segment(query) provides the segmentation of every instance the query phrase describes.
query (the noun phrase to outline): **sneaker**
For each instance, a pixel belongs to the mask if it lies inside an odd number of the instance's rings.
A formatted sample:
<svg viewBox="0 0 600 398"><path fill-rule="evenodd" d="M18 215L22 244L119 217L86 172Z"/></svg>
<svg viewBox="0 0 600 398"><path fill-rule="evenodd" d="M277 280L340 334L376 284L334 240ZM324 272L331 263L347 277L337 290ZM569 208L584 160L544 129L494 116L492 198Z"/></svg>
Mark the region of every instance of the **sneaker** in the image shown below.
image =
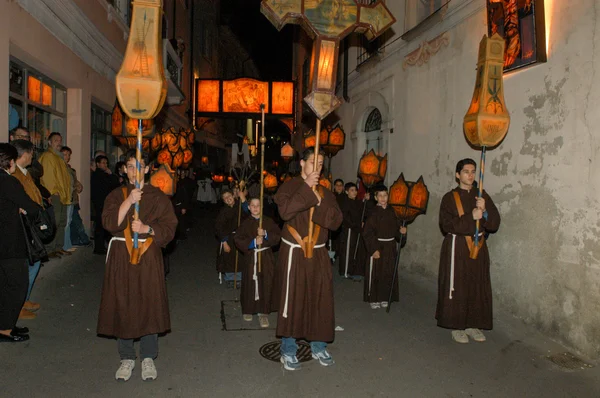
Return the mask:
<svg viewBox="0 0 600 398"><path fill-rule="evenodd" d="M249 322L251 322L253 319L253 315L251 314L243 314L243 320Z"/></svg>
<svg viewBox="0 0 600 398"><path fill-rule="evenodd" d="M323 350L323 351L316 353L312 352L312 358L318 360L321 365L324 366L330 366L334 364L335 363L333 359L329 353L328 354L327 350Z"/></svg>
<svg viewBox="0 0 600 398"><path fill-rule="evenodd" d="M146 358L142 361L141 365L142 367L141 376L143 381L154 380L157 378L157 371L152 358Z"/></svg>
<svg viewBox="0 0 600 398"><path fill-rule="evenodd" d="M466 335L474 340L474 341L479 342L483 342L487 341L485 336L481 331L481 330L474 328L466 328L465 331Z"/></svg>
<svg viewBox="0 0 600 398"><path fill-rule="evenodd" d="M387 308L388 306L388 302L384 302L386 301L382 302L381 303L381 307L383 308Z"/></svg>
<svg viewBox="0 0 600 398"><path fill-rule="evenodd" d="M121 360L121 364L117 371L115 375L116 380L120 380L127 381L129 380L132 374L132 370L134 369L135 365L135 360L125 359Z"/></svg>
<svg viewBox="0 0 600 398"><path fill-rule="evenodd" d="M267 315L261 314L259 314L259 323L262 328L268 328L270 324L269 325L269 320Z"/></svg>
<svg viewBox="0 0 600 398"><path fill-rule="evenodd" d="M381 306L379 302L372 302L374 303L370 303L371 310L372 309L377 309L381 308Z"/></svg>
<svg viewBox="0 0 600 398"><path fill-rule="evenodd" d="M464 330L454 330L451 332L453 340L457 342L458 343L464 344L469 343L469 340L467 335Z"/></svg>
<svg viewBox="0 0 600 398"><path fill-rule="evenodd" d="M301 365L298 360L296 356L281 355L280 361L283 365L285 370L293 371L301 369Z"/></svg>

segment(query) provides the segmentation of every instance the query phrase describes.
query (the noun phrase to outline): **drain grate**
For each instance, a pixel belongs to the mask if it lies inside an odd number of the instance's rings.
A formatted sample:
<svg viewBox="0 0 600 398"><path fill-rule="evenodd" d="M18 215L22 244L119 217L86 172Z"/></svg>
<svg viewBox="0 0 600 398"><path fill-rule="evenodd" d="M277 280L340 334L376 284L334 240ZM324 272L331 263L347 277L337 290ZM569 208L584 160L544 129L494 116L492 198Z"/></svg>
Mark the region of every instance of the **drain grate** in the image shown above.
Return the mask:
<svg viewBox="0 0 600 398"><path fill-rule="evenodd" d="M568 370L575 370L588 369L593 367L593 366L585 362L571 353L569 352L562 352L564 353L559 353L548 356L547 357L548 360L561 367Z"/></svg>
<svg viewBox="0 0 600 398"><path fill-rule="evenodd" d="M281 356L280 352L281 342L279 341L274 341L266 344L262 346L259 350L260 355L264 358L272 361L279 362ZM312 358L311 349L309 344L305 342L301 341L297 342L298 348L297 355L296 355L299 362L309 362Z"/></svg>

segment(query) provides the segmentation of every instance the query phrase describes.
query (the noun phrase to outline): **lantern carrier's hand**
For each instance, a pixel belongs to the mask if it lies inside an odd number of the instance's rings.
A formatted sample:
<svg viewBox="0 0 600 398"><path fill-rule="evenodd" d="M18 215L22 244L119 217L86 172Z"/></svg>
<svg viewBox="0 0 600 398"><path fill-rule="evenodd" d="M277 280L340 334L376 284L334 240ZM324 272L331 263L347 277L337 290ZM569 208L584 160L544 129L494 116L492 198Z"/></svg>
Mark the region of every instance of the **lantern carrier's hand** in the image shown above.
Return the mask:
<svg viewBox="0 0 600 398"><path fill-rule="evenodd" d="M316 187L319 182L320 173L318 172L313 172L309 174L308 174L306 178L304 180L307 185L311 188Z"/></svg>
<svg viewBox="0 0 600 398"><path fill-rule="evenodd" d="M375 259L379 259L381 257L380 252L381 251L377 250L373 253L372 257Z"/></svg>
<svg viewBox="0 0 600 398"><path fill-rule="evenodd" d="M140 201L143 193L141 189L136 188L132 190L127 200L128 200L131 205L133 205Z"/></svg>
<svg viewBox="0 0 600 398"><path fill-rule="evenodd" d="M255 238L257 247L258 245L262 245L263 243L263 236L260 236L260 235Z"/></svg>
<svg viewBox="0 0 600 398"><path fill-rule="evenodd" d="M401 226L400 228L400 232L402 235L406 235L407 232L407 228L405 226Z"/></svg>
<svg viewBox="0 0 600 398"><path fill-rule="evenodd" d="M483 213L484 212L486 211L485 206L485 199L482 197L478 197L476 201L476 207L480 209Z"/></svg>
<svg viewBox="0 0 600 398"><path fill-rule="evenodd" d="M227 253L228 253L232 250L231 249L227 242L223 242L223 250Z"/></svg>
<svg viewBox="0 0 600 398"><path fill-rule="evenodd" d="M483 216L483 212L480 208L476 207L477 208L474 208L472 212L473 218L473 220L480 220Z"/></svg>

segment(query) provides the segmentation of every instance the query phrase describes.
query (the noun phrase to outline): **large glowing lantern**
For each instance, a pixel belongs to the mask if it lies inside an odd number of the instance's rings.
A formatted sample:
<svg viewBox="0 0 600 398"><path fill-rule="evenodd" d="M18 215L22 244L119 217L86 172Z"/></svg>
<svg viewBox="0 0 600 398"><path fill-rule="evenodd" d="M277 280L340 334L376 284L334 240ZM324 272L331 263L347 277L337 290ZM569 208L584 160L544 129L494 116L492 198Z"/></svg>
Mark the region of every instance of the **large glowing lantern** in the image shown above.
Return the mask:
<svg viewBox="0 0 600 398"><path fill-rule="evenodd" d="M345 144L345 134L343 130L339 124L335 128L327 127L326 130L327 133L326 140L320 142L325 153L330 157L335 156L340 150L344 148ZM322 132L321 139L325 138L324 137Z"/></svg>
<svg viewBox="0 0 600 398"><path fill-rule="evenodd" d="M164 164L159 166L157 170L153 172L150 178L150 184L155 187L160 189L164 193L167 195L172 196L176 193L176 177L174 172L170 168L167 164Z"/></svg>
<svg viewBox="0 0 600 398"><path fill-rule="evenodd" d="M154 152L160 150L162 147L162 134L160 133L158 133L154 135L150 141L150 149Z"/></svg>
<svg viewBox="0 0 600 398"><path fill-rule="evenodd" d="M429 196L429 192L421 176L417 182L406 182L402 173L399 177L389 189L389 203L394 209L398 218L407 223L412 222L418 215L426 212Z"/></svg>
<svg viewBox="0 0 600 398"><path fill-rule="evenodd" d="M329 190L331 190L332 186L331 181L327 178L322 176L319 180L319 185L320 185Z"/></svg>
<svg viewBox="0 0 600 398"><path fill-rule="evenodd" d="M212 180L216 183L223 183L225 179L225 176L221 174L216 174L218 175L213 175Z"/></svg>
<svg viewBox="0 0 600 398"><path fill-rule="evenodd" d="M383 157L377 156L372 148L367 154L366 150L359 162L358 175L366 187L370 187L379 182L384 180L387 169L387 154Z"/></svg>
<svg viewBox="0 0 600 398"><path fill-rule="evenodd" d="M167 82L164 75L162 55L162 0L135 0L132 4L133 11L130 26L130 35L121 68L116 77L116 87L117 97L124 111L131 119L152 119L158 114L162 107L167 93Z"/></svg>
<svg viewBox="0 0 600 398"><path fill-rule="evenodd" d="M295 151L288 141L281 149L281 158L287 163L291 161L293 159Z"/></svg>
<svg viewBox="0 0 600 398"><path fill-rule="evenodd" d="M203 165L207 165L209 164L209 160L208 156L202 156L201 158L201 162Z"/></svg>
<svg viewBox="0 0 600 398"><path fill-rule="evenodd" d="M117 138L122 145L130 149L136 147L136 139L139 125L138 123L138 119L133 119L125 115L117 100L116 102L111 117L111 135ZM154 120L151 119L142 121L143 150L148 151L151 145L146 141L154 135L155 127Z"/></svg>
<svg viewBox="0 0 600 398"><path fill-rule="evenodd" d="M505 138L510 122L510 117L505 105L503 85L503 72L505 39L495 33L491 38L484 36L480 43L475 86L474 92L470 106L464 118L463 125L464 133L470 144L476 147L495 147Z"/></svg>
<svg viewBox="0 0 600 398"><path fill-rule="evenodd" d="M267 172L264 178L264 187L267 191L271 191L271 192L277 189L278 183L277 178L276 176L272 174Z"/></svg>

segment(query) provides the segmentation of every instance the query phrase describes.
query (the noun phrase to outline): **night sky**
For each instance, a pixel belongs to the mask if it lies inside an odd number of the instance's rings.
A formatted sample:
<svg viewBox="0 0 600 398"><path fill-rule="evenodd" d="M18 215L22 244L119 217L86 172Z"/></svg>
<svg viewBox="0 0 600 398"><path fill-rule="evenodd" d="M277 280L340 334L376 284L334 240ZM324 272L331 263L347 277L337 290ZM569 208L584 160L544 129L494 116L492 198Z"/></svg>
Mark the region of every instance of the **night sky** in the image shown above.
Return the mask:
<svg viewBox="0 0 600 398"><path fill-rule="evenodd" d="M221 0L221 20L229 25L253 59L261 74L261 80L288 80L292 78L292 53L293 27L288 25L279 32L260 11L261 0Z"/></svg>

